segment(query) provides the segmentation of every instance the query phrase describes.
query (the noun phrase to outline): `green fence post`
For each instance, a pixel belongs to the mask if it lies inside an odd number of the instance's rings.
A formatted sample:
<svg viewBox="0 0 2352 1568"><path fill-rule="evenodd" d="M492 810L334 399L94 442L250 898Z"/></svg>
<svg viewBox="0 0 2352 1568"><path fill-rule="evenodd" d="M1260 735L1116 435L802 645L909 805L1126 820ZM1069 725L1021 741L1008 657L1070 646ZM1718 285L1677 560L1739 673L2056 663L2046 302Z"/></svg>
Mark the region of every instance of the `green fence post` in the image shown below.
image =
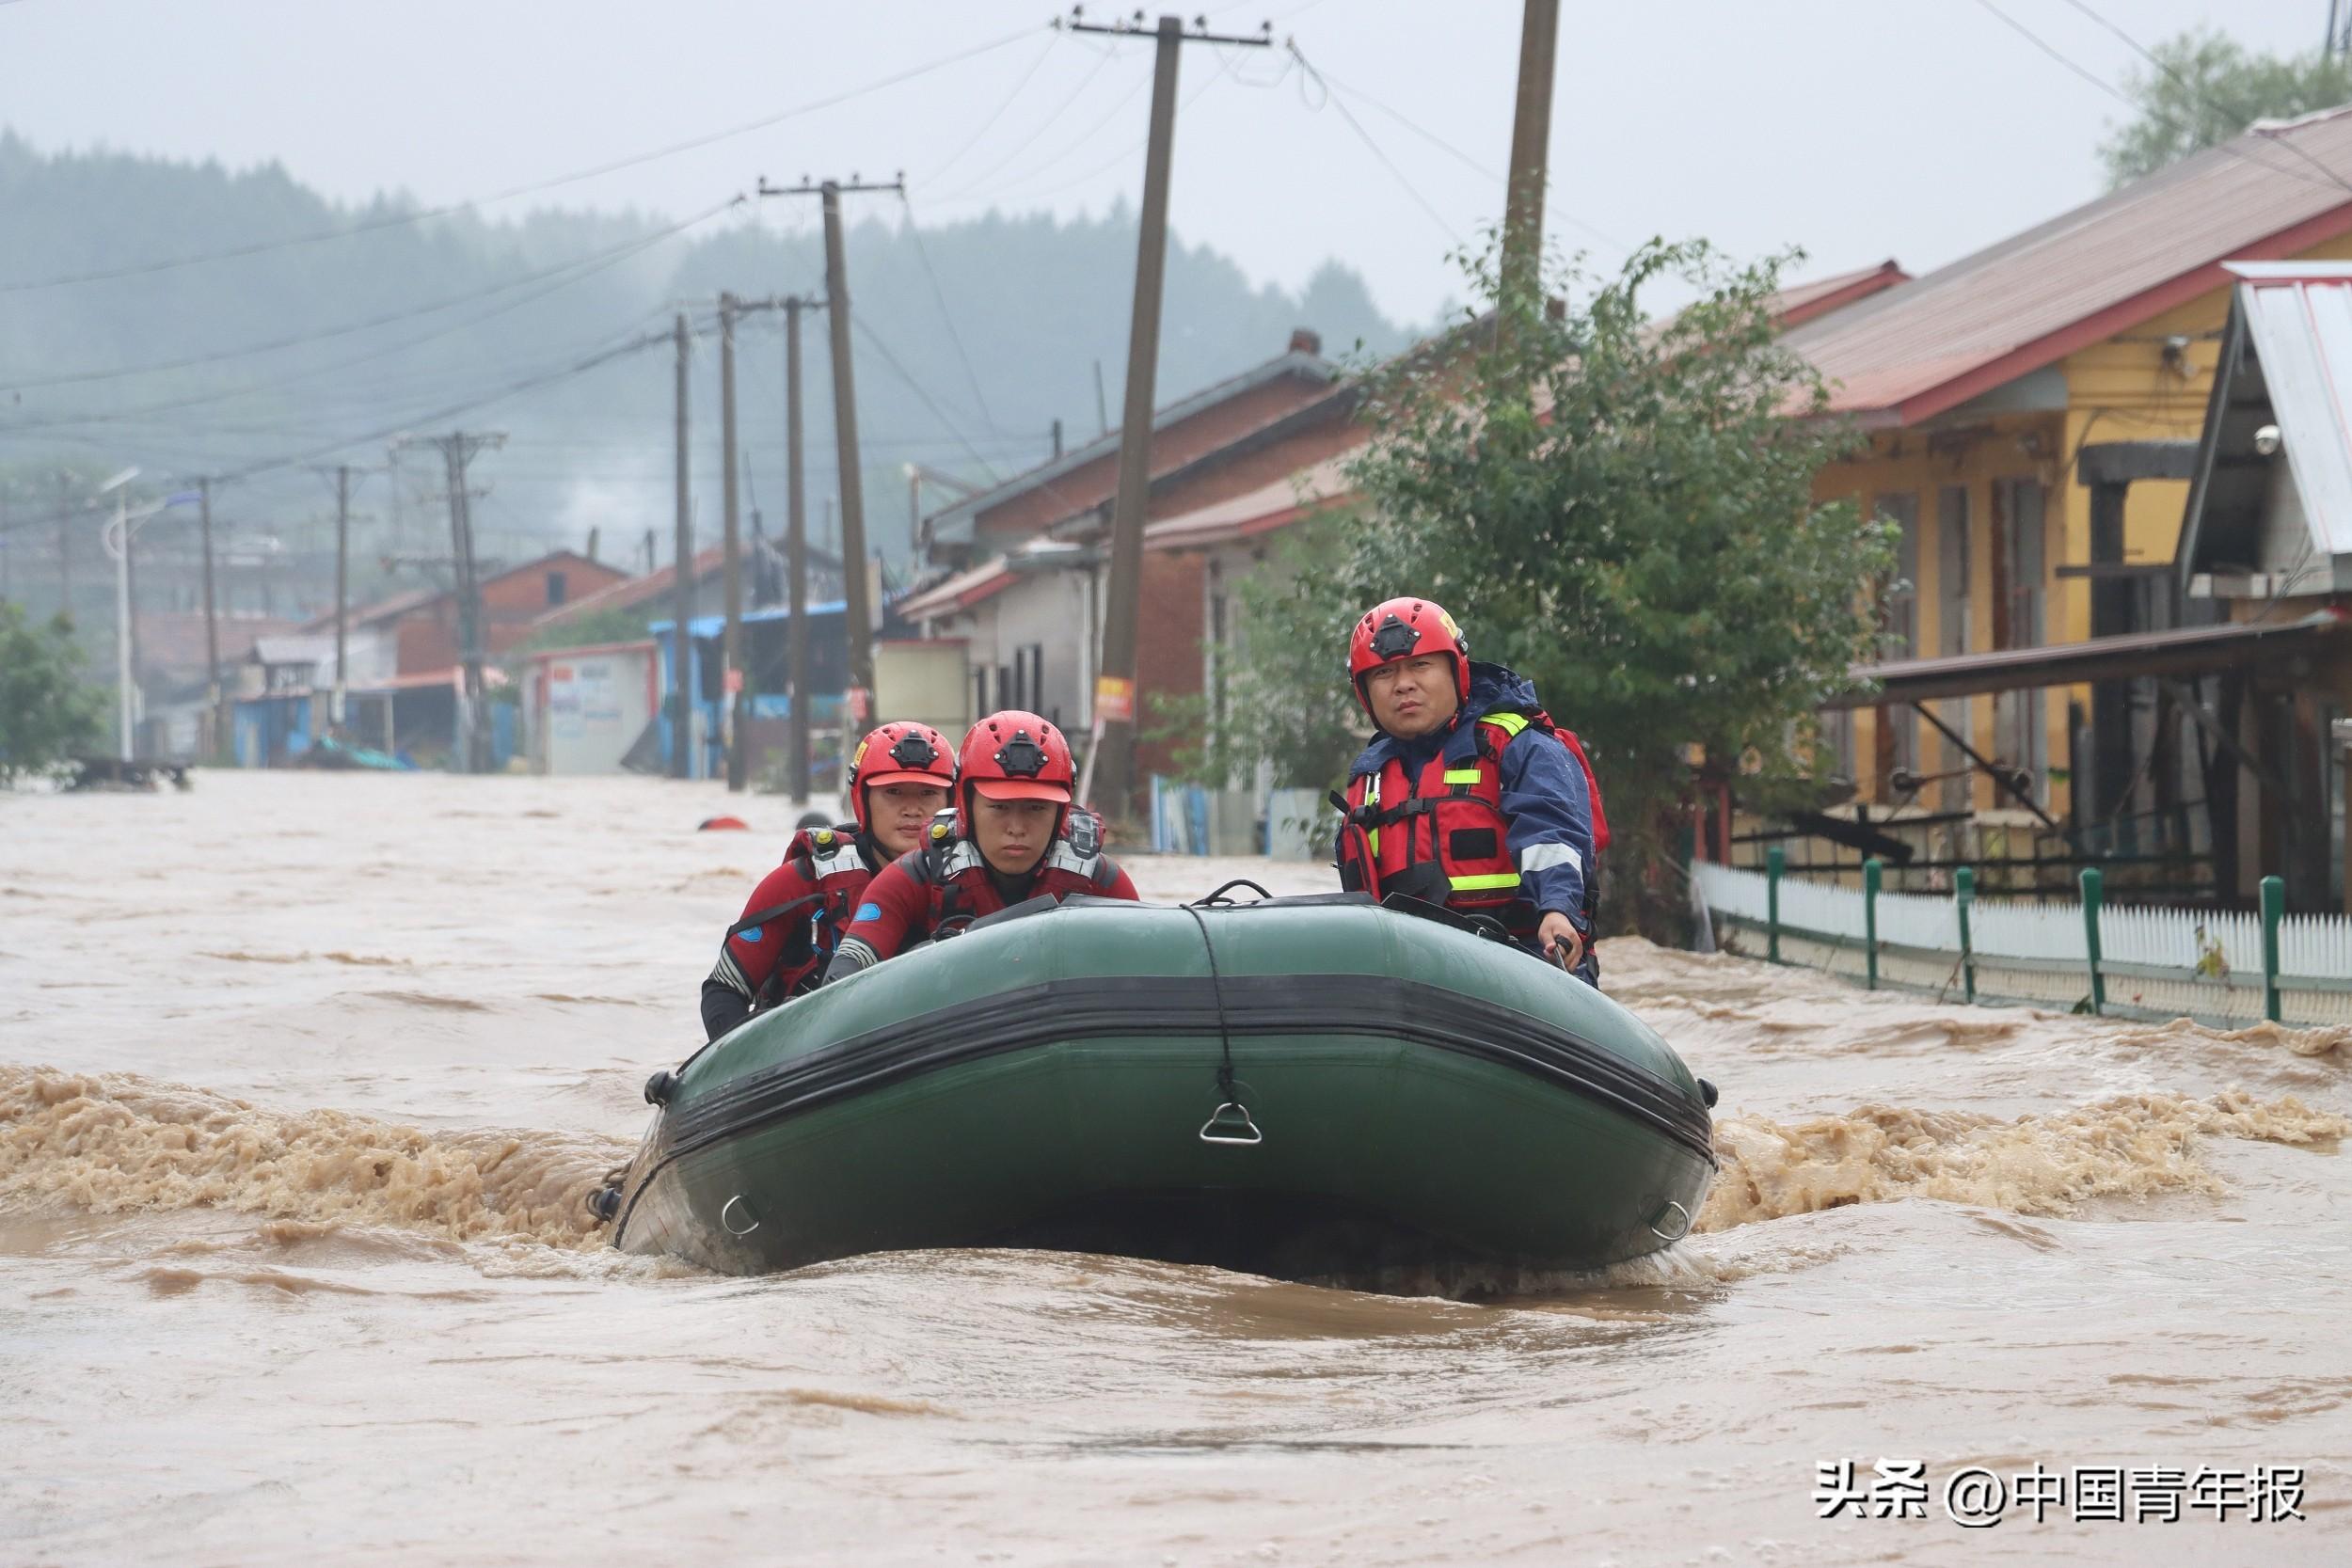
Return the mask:
<svg viewBox="0 0 2352 1568"><path fill-rule="evenodd" d="M2103 896L2103 875L2097 867L2084 867L2079 878L2084 915L2088 960L2091 990L2090 993L2091 1010L2094 1016L2104 1015L2105 990L2102 968L2101 914Z"/></svg>
<svg viewBox="0 0 2352 1568"><path fill-rule="evenodd" d="M1878 988L1879 973L1879 955L1877 928L1877 904L1883 879L1883 863L1877 856L1866 860L1864 870L1867 972L1867 988L1874 990Z"/></svg>
<svg viewBox="0 0 2352 1568"><path fill-rule="evenodd" d="M1975 874L1972 867L1963 866L1955 872L1955 886L1962 970L1963 978L1965 1000L1973 1005L1976 999L1976 983L1974 972L1971 924L1972 907L1975 895Z"/></svg>
<svg viewBox="0 0 2352 1568"><path fill-rule="evenodd" d="M1786 863L1785 847L1774 845L1768 847L1766 858L1768 883L1768 960L1776 964L1782 961L1780 940L1780 890Z"/></svg>
<svg viewBox="0 0 2352 1568"><path fill-rule="evenodd" d="M2262 920L2262 951L2264 973L2265 1017L2274 1023L2282 1020L2280 986L2280 931L2283 911L2284 886L2282 877L2273 875L2263 878L2259 885Z"/></svg>

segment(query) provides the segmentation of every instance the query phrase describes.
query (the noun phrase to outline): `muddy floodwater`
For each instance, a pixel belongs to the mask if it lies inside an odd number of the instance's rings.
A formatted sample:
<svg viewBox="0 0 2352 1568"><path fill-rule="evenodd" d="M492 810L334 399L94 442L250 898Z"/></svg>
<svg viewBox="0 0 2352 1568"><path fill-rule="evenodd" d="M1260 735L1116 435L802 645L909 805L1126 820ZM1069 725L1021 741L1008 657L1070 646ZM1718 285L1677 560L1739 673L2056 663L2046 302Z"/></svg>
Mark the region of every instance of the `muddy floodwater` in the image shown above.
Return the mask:
<svg viewBox="0 0 2352 1568"><path fill-rule="evenodd" d="M724 795L659 781L203 774L191 795L0 798L0 1563L2352 1563L2352 1038L1939 1006L1748 961L1608 943L1606 984L1719 1085L1719 1177L1694 1236L1661 1259L1495 1304L1361 1294L1107 1258L1004 1252L897 1254L751 1280L610 1253L581 1201L643 1132L642 1080L700 1041L695 999L719 935L787 835L783 805L750 798L751 833L696 833ZM1292 892L1327 886L1318 868L1147 858L1130 863L1148 898L1190 897L1244 870ZM1947 1505L1950 1478L1981 1468L2019 1495L2038 1466L2069 1495L1963 1528ZM2124 1473L2123 1520L2073 1516L2110 1469ZM2298 1468L2297 1517L2249 1518L2249 1487L2275 1511Z"/></svg>

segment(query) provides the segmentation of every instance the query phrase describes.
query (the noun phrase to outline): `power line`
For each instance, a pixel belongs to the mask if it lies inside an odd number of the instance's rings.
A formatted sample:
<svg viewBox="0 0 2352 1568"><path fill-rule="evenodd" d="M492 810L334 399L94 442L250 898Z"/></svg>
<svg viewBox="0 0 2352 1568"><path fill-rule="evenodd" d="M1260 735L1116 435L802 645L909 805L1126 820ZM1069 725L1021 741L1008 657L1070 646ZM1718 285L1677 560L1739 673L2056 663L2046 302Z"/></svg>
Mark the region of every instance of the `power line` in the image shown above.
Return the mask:
<svg viewBox="0 0 2352 1568"><path fill-rule="evenodd" d="M477 398L411 416L382 428L298 453L254 464L217 477L223 482L242 480L314 461L348 448L388 439L419 425L430 424L467 414L531 390L581 374L601 365L653 345L670 343L670 333L644 334L553 371L519 379Z"/></svg>
<svg viewBox="0 0 2352 1568"><path fill-rule="evenodd" d="M2214 100L2169 64L2082 0L2063 0L2067 5L2114 36L2171 80L2203 107L2249 127L2257 117ZM2296 143L2278 139L2276 144L2304 160L2338 186L2352 194L2352 184Z"/></svg>
<svg viewBox="0 0 2352 1568"><path fill-rule="evenodd" d="M757 131L882 90L984 55L1035 34L1036 27L1025 27L981 44L866 83L863 86L726 128L549 179L438 206L393 214L337 229L100 271L45 278L0 282L0 293L71 286L155 273L204 262L243 257L414 224L585 181Z"/></svg>
<svg viewBox="0 0 2352 1568"><path fill-rule="evenodd" d="M971 152L1021 97L1024 89L1065 38L1058 29L1050 30L1044 48L1033 59L1005 97L976 131L962 140L946 161L925 176L930 180L937 180Z"/></svg>
<svg viewBox="0 0 2352 1568"><path fill-rule="evenodd" d="M214 390L103 414L59 415L0 425L0 438L52 428L123 423L147 414L217 403L280 389L299 382L399 354L472 327L536 301L657 245L677 231L675 228L640 240L575 271L572 275L487 310L421 335L342 359L292 372L276 381L226 390ZM746 200L740 194L677 227L692 227Z"/></svg>
<svg viewBox="0 0 2352 1568"><path fill-rule="evenodd" d="M5 384L0 390L24 390L193 368L334 339L423 316L536 283L577 267L592 270L600 263L625 258L693 227L740 202L739 197L649 235L640 235L609 249L579 257L478 290L353 323L254 344L139 365L64 372Z"/></svg>
<svg viewBox="0 0 2352 1568"><path fill-rule="evenodd" d="M1040 188L1024 189L1034 178L1065 160L1071 153L1090 143L1094 135L1152 80L1148 75L1138 78L1135 87L1081 138L1013 184L985 198L992 200L1008 194L1025 201L1054 195L1083 183L1116 166L1130 163L1148 146L1149 135L1126 145L1109 158L1055 184ZM1226 63L1220 55L1217 71L1209 75L1184 100L1183 107L1188 110L1226 74Z"/></svg>
<svg viewBox="0 0 2352 1568"><path fill-rule="evenodd" d="M2147 113L2175 130L2194 129L2149 108L2045 40L1990 0L1975 0L1978 5L2058 64L2137 113ZM2225 142L2213 149L2255 167L2313 184L2323 183L2294 168L2280 166ZM2327 183L2352 191L2351 187L2290 143L2279 144L2313 163L2327 178Z"/></svg>
<svg viewBox="0 0 2352 1568"><path fill-rule="evenodd" d="M949 309L941 281L930 261L912 208L902 186L899 193L906 216L906 227L924 272L929 279L952 344L973 392L982 423L993 434L997 428L980 388L975 369Z"/></svg>
<svg viewBox="0 0 2352 1568"><path fill-rule="evenodd" d="M1058 105L1012 149L958 190L941 198L944 202L962 199L984 187L987 182L1015 160L1078 102L1115 57L1113 50L1101 50L1097 64ZM1150 77L1138 76L1109 112L1060 153L1014 182L1016 185L1053 166L1085 144L1139 92Z"/></svg>
<svg viewBox="0 0 2352 1568"><path fill-rule="evenodd" d="M1325 102L1338 110L1348 125L1392 178L1458 245L1463 244L1462 236L1434 205L1412 183L1380 148L1343 101L1332 91L1321 74L1305 57L1294 40L1285 40L1288 49L1307 75L1325 87Z"/></svg>
<svg viewBox="0 0 2352 1568"><path fill-rule="evenodd" d="M1293 39L1285 42L1303 69L1311 71L1329 89L1348 95L1375 109L1498 186L1508 186L1505 178L1395 108L1355 85L1334 76L1327 70L1306 61ZM1629 255L1633 247L1575 214L1561 213L1559 217L1622 254Z"/></svg>
<svg viewBox="0 0 2352 1568"><path fill-rule="evenodd" d="M992 481L1001 481L1002 476L932 398L917 378L912 375L866 323L861 317L852 317L852 325L874 349L964 450L989 475Z"/></svg>

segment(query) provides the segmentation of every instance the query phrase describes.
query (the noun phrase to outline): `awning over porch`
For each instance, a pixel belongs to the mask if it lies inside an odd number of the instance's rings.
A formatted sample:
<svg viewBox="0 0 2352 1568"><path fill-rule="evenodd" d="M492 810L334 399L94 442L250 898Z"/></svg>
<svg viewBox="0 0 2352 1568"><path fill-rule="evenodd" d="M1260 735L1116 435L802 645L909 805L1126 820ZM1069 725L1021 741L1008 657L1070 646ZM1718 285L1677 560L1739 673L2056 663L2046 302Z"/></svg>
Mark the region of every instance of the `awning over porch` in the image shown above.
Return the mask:
<svg viewBox="0 0 2352 1568"><path fill-rule="evenodd" d="M1853 668L1854 688L1823 705L1835 708L1855 708L2086 683L2170 675L2201 675L2273 660L2296 652L2352 645L2352 620L2338 612L2323 611L2292 621L2240 623L2107 637L2078 642L1888 662Z"/></svg>

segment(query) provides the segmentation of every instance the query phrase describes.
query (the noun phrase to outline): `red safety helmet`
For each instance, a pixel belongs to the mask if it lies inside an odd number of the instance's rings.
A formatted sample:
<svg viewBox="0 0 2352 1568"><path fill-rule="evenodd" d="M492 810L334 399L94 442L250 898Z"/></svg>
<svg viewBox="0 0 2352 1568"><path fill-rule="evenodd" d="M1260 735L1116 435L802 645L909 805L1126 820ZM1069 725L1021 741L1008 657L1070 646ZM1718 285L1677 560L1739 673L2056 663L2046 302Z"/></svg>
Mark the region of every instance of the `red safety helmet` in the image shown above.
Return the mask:
<svg viewBox="0 0 2352 1568"><path fill-rule="evenodd" d="M919 784L953 792L957 772L957 762L943 734L922 723L899 721L881 725L865 736L850 757L846 782L856 821L862 831L868 828L867 791L873 787L897 784Z"/></svg>
<svg viewBox="0 0 2352 1568"><path fill-rule="evenodd" d="M1442 607L1418 597L1397 597L1377 604L1359 620L1350 640L1348 665L1353 690L1368 715L1372 712L1364 689L1365 675L1379 666L1421 655L1445 654L1453 659L1457 701L1468 702L1470 685L1469 644L1454 619Z"/></svg>
<svg viewBox="0 0 2352 1568"><path fill-rule="evenodd" d="M1037 714L1007 709L979 720L965 736L958 759L958 776L963 787L957 790L958 825L969 830L969 798L975 791L993 800L1041 800L1068 806L1073 797L1075 775L1070 746L1057 727Z"/></svg>

